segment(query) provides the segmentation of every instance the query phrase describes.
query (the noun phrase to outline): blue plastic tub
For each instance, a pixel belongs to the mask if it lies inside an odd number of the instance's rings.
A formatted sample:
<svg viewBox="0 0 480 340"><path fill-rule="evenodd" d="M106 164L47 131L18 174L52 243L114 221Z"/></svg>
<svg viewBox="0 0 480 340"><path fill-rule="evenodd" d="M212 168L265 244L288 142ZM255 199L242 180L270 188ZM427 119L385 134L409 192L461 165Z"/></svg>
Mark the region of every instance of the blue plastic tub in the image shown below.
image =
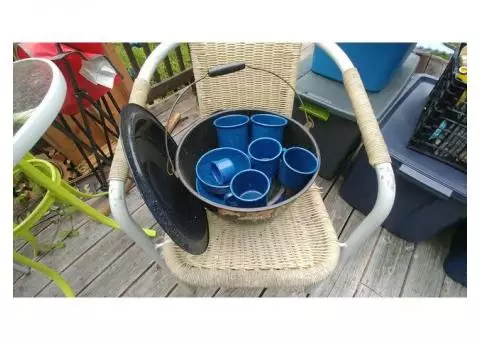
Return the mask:
<svg viewBox="0 0 480 340"><path fill-rule="evenodd" d="M466 217L467 209L467 179L465 173L439 161L412 150L407 147L408 142L414 130L419 117L431 91L438 79L425 75L415 75L386 115L384 124L381 129L390 153L396 180L396 196L392 210L382 226L399 237L412 242L421 242L431 239L441 231ZM345 181L340 190L341 197L349 204L364 214L369 213L374 205L377 193L377 185L375 171L369 164L363 148L346 176Z"/></svg>
<svg viewBox="0 0 480 340"><path fill-rule="evenodd" d="M310 71L313 54L299 63L299 73L303 75L297 79L296 88L305 105L310 106L324 112L324 116L311 114L315 126L309 130L318 145L322 147L321 162L319 175L326 179L334 179L348 163L351 155L360 145L361 139L354 112L343 84L316 74ZM382 91L368 94L377 120L381 123L389 109L404 89L419 63L420 57L414 53L410 53L406 60L396 73L394 77ZM302 124L306 124L305 113L300 107L298 99L294 101L293 118Z"/></svg>
<svg viewBox="0 0 480 340"><path fill-rule="evenodd" d="M450 278L466 287L467 287L467 220L466 218L455 225L451 227L455 229L454 233L452 237L449 253L445 259L443 266L446 273Z"/></svg>
<svg viewBox="0 0 480 340"><path fill-rule="evenodd" d="M416 44L414 43L339 43L339 45L345 52L359 71L365 87L367 91L376 92L381 91L389 82L397 69L401 66ZM313 56L312 71L328 78L342 82L342 75L339 69L333 61L322 49L315 45Z"/></svg>

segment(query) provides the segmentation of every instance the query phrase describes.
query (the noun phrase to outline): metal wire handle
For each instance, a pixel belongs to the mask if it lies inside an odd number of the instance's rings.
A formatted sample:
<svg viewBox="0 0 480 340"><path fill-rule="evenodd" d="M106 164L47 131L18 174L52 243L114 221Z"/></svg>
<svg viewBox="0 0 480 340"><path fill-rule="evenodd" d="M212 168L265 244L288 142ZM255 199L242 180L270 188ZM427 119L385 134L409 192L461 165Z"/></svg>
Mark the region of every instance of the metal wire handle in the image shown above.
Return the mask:
<svg viewBox="0 0 480 340"><path fill-rule="evenodd" d="M242 62L240 63L234 63L223 65L217 66L209 70L206 74L183 89L175 101L170 110L167 122L170 121L172 115L175 107L180 99L189 88L203 80L208 77L215 77L224 75L232 73L248 68L265 72L270 74L276 77L282 81L286 84L292 89L300 103L302 107L305 114L307 128L311 129L314 125L312 118L308 114L305 107L303 101L298 93L292 85L282 77L275 73L271 71L258 67L251 66ZM168 132L169 131L165 130L165 149L167 157L167 173L171 175L175 174L175 169L173 164L168 147Z"/></svg>

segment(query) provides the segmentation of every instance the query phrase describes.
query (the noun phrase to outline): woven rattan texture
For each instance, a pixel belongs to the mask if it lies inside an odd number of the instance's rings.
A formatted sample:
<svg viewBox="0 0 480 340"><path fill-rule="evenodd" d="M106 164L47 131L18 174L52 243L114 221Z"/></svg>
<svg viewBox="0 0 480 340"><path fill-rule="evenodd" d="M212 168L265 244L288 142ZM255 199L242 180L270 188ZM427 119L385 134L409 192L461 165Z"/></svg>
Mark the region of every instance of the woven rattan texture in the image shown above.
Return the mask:
<svg viewBox="0 0 480 340"><path fill-rule="evenodd" d="M201 255L192 255L183 251L173 243L167 242L164 248L165 262L173 273L182 281L197 286L267 287L306 286L319 282L331 273L337 264L339 255L339 246L336 235L325 207L318 187L313 186L279 215L267 222L247 225L225 220L208 211L208 217L210 232L210 241L207 251Z"/></svg>
<svg viewBox="0 0 480 340"><path fill-rule="evenodd" d="M351 99L356 117L356 119L368 157L369 163L373 166L384 163L391 163L391 159L388 150L372 108L371 104L357 69L353 68L346 71L345 70L344 79L345 88Z"/></svg>
<svg viewBox="0 0 480 340"><path fill-rule="evenodd" d="M279 79L268 73L256 70L246 69L235 73L219 77L205 79L197 84L197 92L200 114L210 114L218 110L242 108L259 108L290 116L293 108L294 94L291 88ZM234 62L244 62L249 65L266 69L275 73L282 77L295 88L297 64L300 56L301 44L275 43L191 43L190 47L194 73L196 79L202 77L212 67Z"/></svg>

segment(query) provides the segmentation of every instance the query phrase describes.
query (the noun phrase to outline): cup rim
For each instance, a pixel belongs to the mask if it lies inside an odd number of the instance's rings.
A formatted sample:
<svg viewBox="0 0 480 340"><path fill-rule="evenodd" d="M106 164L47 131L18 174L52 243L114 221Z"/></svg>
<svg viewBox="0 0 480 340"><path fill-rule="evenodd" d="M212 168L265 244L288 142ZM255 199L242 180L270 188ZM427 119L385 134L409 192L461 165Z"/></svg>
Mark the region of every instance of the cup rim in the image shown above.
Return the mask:
<svg viewBox="0 0 480 340"><path fill-rule="evenodd" d="M288 168L294 172L301 174L307 175L314 174L317 170L319 166L319 160L312 152L307 149L300 147L298 147L294 146L287 149L283 153L282 158L284 163ZM295 169L286 161L285 157L288 151L294 150L298 149L306 152L312 156L316 161L316 165L314 169L313 170L308 172L302 171Z"/></svg>
<svg viewBox="0 0 480 340"><path fill-rule="evenodd" d="M273 138L269 137L261 137L254 140L249 144L247 149L248 155L251 158L258 162L269 162L276 159L282 154L283 148L280 142L277 140ZM250 149L252 145L253 144L257 141L259 141L260 140L270 140L275 142L279 147L279 152L273 157L266 159L265 158L261 159L255 157L251 154Z"/></svg>
<svg viewBox="0 0 480 340"><path fill-rule="evenodd" d="M196 180L195 184L196 190L203 198L208 199L220 204L223 204L223 202L221 198L217 195L209 191L205 186L201 180L197 177ZM203 193L202 193L197 189L200 188L205 192Z"/></svg>
<svg viewBox="0 0 480 340"><path fill-rule="evenodd" d="M229 187L230 191L235 198L245 202L251 202L259 200L263 198L268 195L269 191L270 191L271 185L269 178L262 172L258 170L254 169L246 169L239 172L232 177ZM236 177L245 172L255 172L260 174L264 177L267 182L267 188L265 192L259 197L254 199L246 199L242 198L235 193L232 187L232 185Z"/></svg>
<svg viewBox="0 0 480 340"><path fill-rule="evenodd" d="M225 115L215 119L213 123L216 128L234 128L242 126L248 123L249 122L249 118L247 115L237 114L228 114L230 115ZM241 117L245 119L245 121L238 124L225 126L219 125L218 121L220 121L223 119L224 119L228 117Z"/></svg>
<svg viewBox="0 0 480 340"><path fill-rule="evenodd" d="M201 160L205 157L211 153L215 152L216 150L223 149L234 150L235 152L239 152L247 158L250 164L250 160L247 154L246 154L242 151L241 150L229 147L220 147L208 151L201 156L197 162L195 168L196 177L200 180L200 182L206 186L211 187L218 189L227 189L229 188L229 184L225 185L217 185L208 183L203 180L201 176L199 176L199 169L198 165L199 165ZM251 168L251 163L250 166Z"/></svg>
<svg viewBox="0 0 480 340"><path fill-rule="evenodd" d="M253 124L254 123L261 126L272 127L282 127L287 125L288 124L288 120L278 115L263 113L258 113L260 114L255 114L249 117ZM260 116L265 116L274 117L278 119L282 120L282 123L276 124L267 124L260 122L254 120L255 117L259 117Z"/></svg>

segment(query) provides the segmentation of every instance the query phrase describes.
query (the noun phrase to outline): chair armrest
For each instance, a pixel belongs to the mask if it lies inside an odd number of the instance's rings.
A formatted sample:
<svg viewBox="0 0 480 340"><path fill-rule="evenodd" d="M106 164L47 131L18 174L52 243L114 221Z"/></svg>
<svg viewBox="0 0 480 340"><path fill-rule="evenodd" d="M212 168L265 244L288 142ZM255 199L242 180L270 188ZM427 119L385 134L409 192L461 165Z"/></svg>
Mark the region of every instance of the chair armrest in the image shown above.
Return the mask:
<svg viewBox="0 0 480 340"><path fill-rule="evenodd" d="M396 187L394 175L391 163L391 159L385 142L366 91L358 71L341 48L336 43L319 43L319 45L335 62L342 72L344 85L352 105L366 151L370 165L375 169L377 176L378 190L376 203L371 211L360 224L348 239L344 245L346 251L342 252L342 257L347 257L357 249L384 221L389 215L394 203Z"/></svg>
<svg viewBox="0 0 480 340"><path fill-rule="evenodd" d="M128 163L123 149L122 138L123 137L119 136L109 175L109 201L113 217L118 223L120 228L126 233L145 251L160 265L162 265L162 260L160 253L156 252L152 242L133 219L128 211L125 200L125 183L129 170ZM134 103L145 107L150 89L150 81L157 66L167 55L169 51L177 47L179 43L161 43L148 57L141 69L138 76L135 80L132 88L132 92L129 99L129 103Z"/></svg>

